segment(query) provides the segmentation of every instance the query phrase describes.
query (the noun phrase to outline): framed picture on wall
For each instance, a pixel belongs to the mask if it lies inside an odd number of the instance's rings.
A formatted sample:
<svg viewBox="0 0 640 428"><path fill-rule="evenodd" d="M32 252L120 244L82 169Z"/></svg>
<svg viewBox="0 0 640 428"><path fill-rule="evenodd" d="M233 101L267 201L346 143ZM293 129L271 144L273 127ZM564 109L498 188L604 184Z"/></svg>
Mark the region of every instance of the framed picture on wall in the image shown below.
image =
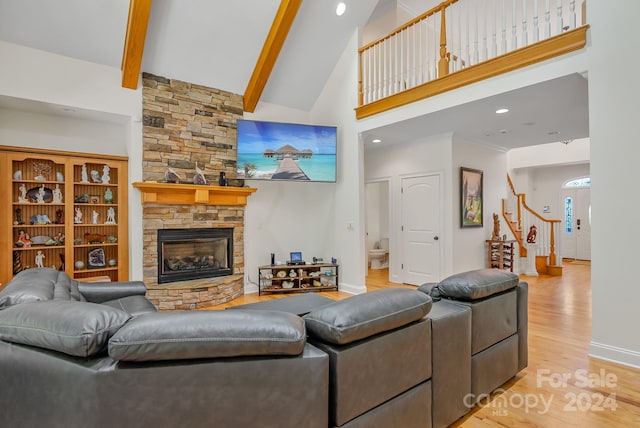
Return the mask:
<svg viewBox="0 0 640 428"><path fill-rule="evenodd" d="M483 227L483 171L464 167L460 167L461 221L461 227Z"/></svg>

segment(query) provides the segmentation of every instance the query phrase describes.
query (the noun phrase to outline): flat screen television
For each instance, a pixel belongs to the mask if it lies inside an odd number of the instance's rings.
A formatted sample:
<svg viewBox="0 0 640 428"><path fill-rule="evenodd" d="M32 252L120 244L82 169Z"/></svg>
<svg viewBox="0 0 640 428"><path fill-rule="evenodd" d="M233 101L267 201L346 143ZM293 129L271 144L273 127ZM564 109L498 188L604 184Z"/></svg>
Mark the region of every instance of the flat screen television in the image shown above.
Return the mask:
<svg viewBox="0 0 640 428"><path fill-rule="evenodd" d="M322 182L336 182L336 173L337 128L333 126L324 126L245 120L237 120L237 178L242 179L307 181Z"/></svg>

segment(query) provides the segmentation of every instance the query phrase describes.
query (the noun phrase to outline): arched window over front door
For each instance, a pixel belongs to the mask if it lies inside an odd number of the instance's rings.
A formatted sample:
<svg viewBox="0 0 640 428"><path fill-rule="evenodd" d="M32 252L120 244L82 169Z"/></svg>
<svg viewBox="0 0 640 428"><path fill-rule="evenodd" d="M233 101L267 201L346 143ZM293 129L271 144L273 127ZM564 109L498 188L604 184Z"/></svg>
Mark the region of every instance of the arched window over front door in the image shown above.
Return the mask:
<svg viewBox="0 0 640 428"><path fill-rule="evenodd" d="M590 187L591 182L591 178L589 177L582 177L584 178L573 179L564 183L563 188L581 188Z"/></svg>

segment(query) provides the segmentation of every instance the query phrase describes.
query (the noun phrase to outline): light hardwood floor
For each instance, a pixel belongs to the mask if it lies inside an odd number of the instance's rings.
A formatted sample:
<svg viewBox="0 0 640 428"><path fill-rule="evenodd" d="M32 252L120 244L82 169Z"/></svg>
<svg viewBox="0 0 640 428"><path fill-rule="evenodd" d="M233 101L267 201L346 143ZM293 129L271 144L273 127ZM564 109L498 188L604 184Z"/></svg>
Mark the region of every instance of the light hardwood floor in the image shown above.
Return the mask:
<svg viewBox="0 0 640 428"><path fill-rule="evenodd" d="M529 283L529 366L501 388L505 391L485 400L462 419L456 422L453 427L485 428L506 427L640 427L640 370L592 358L587 355L591 334L591 297L590 266L588 262L566 261L563 277L542 276L521 278ZM388 282L388 270L370 270L367 280L367 290L391 287L414 287ZM230 306L283 297L288 295L264 295L251 294L210 309L221 309ZM337 300L351 295L341 292L323 292L325 296ZM629 334L638 334L630 329Z"/></svg>

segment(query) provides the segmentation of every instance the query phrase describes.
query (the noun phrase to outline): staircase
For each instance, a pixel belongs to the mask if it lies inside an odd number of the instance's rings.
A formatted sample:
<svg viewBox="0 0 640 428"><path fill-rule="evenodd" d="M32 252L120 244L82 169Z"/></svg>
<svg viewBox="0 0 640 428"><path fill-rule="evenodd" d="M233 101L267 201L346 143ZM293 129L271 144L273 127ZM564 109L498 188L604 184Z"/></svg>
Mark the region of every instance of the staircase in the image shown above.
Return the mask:
<svg viewBox="0 0 640 428"><path fill-rule="evenodd" d="M509 197L502 200L502 214L511 232L518 244L520 258L526 258L529 251L535 251L535 269L540 274L546 274L554 276L562 276L562 258L557 256L556 239L560 234L561 220L553 220L547 219L529 207L526 202L526 195L522 193L517 193L509 175L507 173L507 179L510 190ZM534 243L528 243L524 231L529 234L534 225L537 232Z"/></svg>

